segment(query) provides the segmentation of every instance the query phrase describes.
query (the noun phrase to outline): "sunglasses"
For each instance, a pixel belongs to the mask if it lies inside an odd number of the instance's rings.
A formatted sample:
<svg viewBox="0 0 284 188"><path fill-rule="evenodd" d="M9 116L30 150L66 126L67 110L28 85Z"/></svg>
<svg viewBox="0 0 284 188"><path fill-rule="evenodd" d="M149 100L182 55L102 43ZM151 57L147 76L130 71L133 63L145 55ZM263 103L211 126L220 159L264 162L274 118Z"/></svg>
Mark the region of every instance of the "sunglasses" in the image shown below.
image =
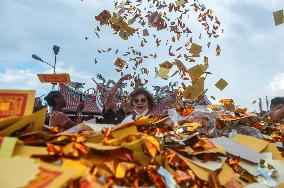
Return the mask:
<svg viewBox="0 0 284 188"><path fill-rule="evenodd" d="M134 99L133 102L136 103L140 103L138 102L144 103L148 100L144 98L140 98L142 99Z"/></svg>

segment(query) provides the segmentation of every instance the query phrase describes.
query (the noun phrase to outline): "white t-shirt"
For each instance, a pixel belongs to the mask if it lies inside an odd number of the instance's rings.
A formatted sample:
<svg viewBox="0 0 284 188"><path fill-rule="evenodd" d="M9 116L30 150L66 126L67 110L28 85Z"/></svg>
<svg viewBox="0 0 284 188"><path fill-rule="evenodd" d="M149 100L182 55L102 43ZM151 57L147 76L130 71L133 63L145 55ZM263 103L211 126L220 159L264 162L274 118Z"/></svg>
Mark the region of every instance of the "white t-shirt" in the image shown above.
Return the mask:
<svg viewBox="0 0 284 188"><path fill-rule="evenodd" d="M134 114L129 115L125 117L125 119L121 122L127 122L132 120L137 119L140 117L145 116L149 116L147 115L149 111L149 109L145 110L144 112L140 113L134 110Z"/></svg>

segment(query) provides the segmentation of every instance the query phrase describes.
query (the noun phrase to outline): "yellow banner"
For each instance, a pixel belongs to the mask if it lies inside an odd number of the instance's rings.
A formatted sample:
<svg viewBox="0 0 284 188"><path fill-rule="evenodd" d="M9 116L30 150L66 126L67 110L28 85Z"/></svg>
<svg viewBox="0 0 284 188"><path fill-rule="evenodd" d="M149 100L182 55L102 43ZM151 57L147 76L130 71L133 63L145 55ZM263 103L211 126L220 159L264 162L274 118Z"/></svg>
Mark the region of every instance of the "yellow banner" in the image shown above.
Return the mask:
<svg viewBox="0 0 284 188"><path fill-rule="evenodd" d="M0 90L0 119L5 118L7 118L13 116L20 116L18 117L24 116L30 114L32 114L34 106L35 91L31 90Z"/></svg>

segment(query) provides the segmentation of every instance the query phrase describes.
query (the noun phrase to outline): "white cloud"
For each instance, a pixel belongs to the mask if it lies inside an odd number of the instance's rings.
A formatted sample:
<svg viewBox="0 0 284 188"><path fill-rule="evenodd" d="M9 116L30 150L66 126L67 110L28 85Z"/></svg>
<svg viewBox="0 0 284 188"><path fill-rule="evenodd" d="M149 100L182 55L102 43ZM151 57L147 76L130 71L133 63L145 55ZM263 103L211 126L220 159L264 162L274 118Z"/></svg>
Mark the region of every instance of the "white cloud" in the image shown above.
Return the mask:
<svg viewBox="0 0 284 188"><path fill-rule="evenodd" d="M59 62L57 65L57 72L55 73L66 73L70 74L71 78L71 81L76 82L86 83L86 87L94 87L94 83L93 85L91 78L95 76L89 72L84 71L73 65L68 65L67 67L67 64L63 62ZM48 72L46 71L45 71L46 73ZM50 74L50 71L49 72Z"/></svg>
<svg viewBox="0 0 284 188"><path fill-rule="evenodd" d="M282 8L283 8L284 3L283 0L273 0L269 1L265 0L245 0L246 5L247 4L251 4L255 6L260 6L268 10L278 10ZM240 0L238 1L242 1L244 0Z"/></svg>
<svg viewBox="0 0 284 188"><path fill-rule="evenodd" d="M30 80L30 79L35 77L35 75L29 69L21 70L6 69L3 73L0 74L0 82L1 84L6 83L10 84L17 83L17 82Z"/></svg>
<svg viewBox="0 0 284 188"><path fill-rule="evenodd" d="M41 93L45 92L45 86L39 82L35 73L31 72L33 71L29 69L5 69L4 72L0 72L0 88L3 89L18 89L29 90L33 90L36 88L39 93Z"/></svg>
<svg viewBox="0 0 284 188"><path fill-rule="evenodd" d="M280 73L280 74L275 75L271 81L269 83L269 87L272 91L273 93L277 94L281 94L281 96L284 96L284 73Z"/></svg>
<svg viewBox="0 0 284 188"><path fill-rule="evenodd" d="M47 94L51 89L51 85L49 84L41 83L38 79L37 74L40 73L52 73L52 71L48 69L45 69L39 72L38 71L34 71L30 69L11 69L7 68L2 72L0 72L0 88L3 89L12 89L37 90L37 96L42 96L40 95ZM94 87L94 84L91 83L91 77L93 76L86 72L79 70L78 70L73 66L68 66L68 67L62 62L58 62L57 67L57 73L69 73L71 77L71 81L75 81L80 82L87 83L86 86L89 87Z"/></svg>
<svg viewBox="0 0 284 188"><path fill-rule="evenodd" d="M209 3L214 4L216 4L227 7L230 6L230 7L232 6L236 7L240 5L241 4L246 4L256 6L260 6L266 9L270 9L268 10L275 9L280 9L283 4L283 0L270 0L272 1L264 0L213 0L209 1L204 1L205 4ZM214 7L213 5L212 7Z"/></svg>

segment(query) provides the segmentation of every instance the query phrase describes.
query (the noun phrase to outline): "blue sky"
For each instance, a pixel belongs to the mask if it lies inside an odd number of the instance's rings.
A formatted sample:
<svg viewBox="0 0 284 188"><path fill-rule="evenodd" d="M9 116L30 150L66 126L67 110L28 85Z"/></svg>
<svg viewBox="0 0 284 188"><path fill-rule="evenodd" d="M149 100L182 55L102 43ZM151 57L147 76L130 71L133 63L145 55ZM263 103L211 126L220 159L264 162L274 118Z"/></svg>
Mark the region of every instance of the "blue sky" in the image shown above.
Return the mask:
<svg viewBox="0 0 284 188"><path fill-rule="evenodd" d="M106 28L102 39L97 40L93 32L97 24L94 17L103 10L112 8L112 1L108 0L47 0L0 0L0 89L37 89L37 96L48 92L52 86L39 83L36 73L53 73L49 67L32 59L31 55L35 53L48 62L53 62L53 55L52 46L55 44L61 47L58 59L58 72L69 72L73 81L85 82L90 88L93 84L90 78L99 72L107 78L117 80L120 75L113 70L113 57L97 55L96 50L109 47L120 48L127 46L134 41L123 42ZM220 57L213 56L214 50L209 57L210 69L213 74L206 81L209 96L214 96L218 99L223 98L232 98L243 107L248 107L252 110L258 109L257 105L252 105L252 101L261 97L269 96L270 100L273 96L284 96L284 24L275 27L272 12L284 8L284 0L278 0L199 0L209 8L214 10L214 14L218 17L225 32L216 42L221 46L222 52ZM222 92L214 87L214 83L222 77L230 83ZM165 84L166 82L159 79L151 79L149 86L156 83ZM165 52L161 51L158 59L163 62ZM99 59L99 64L94 64L95 57ZM149 65L152 69L160 63ZM85 41L85 37L90 38Z"/></svg>

